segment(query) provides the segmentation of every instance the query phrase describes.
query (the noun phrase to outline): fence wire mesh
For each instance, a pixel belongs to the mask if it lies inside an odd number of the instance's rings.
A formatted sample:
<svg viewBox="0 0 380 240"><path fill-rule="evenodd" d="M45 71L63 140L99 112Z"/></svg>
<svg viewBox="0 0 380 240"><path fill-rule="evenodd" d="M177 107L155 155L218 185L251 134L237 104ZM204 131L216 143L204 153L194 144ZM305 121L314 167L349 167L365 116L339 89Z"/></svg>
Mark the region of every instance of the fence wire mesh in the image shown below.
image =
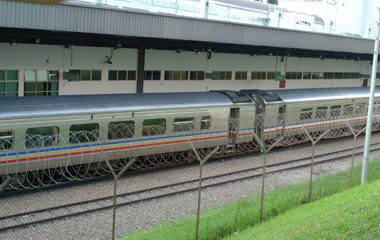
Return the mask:
<svg viewBox="0 0 380 240"><path fill-rule="evenodd" d="M303 109L300 114L279 114L269 110L264 114L216 119L199 119L199 125L194 118L180 118L171 122L161 119L147 122L139 127L133 120L73 127L66 133L56 127L46 127L28 130L23 136L15 136L11 131L0 133L0 150L6 154L1 155L0 177L3 193L0 197L0 239L24 239L25 235L32 239L110 239L114 238L137 239L217 239L279 214L291 207L317 199L352 185L357 180L354 176L354 166L360 158L360 149L363 144L362 134L365 129L367 108L363 105ZM376 105L372 128L374 132L380 130L380 116ZM321 178L328 173L337 172L345 169L349 170L330 180ZM326 162L332 157L344 159L338 162ZM338 138L330 143L325 139ZM376 140L380 137L376 134L372 138Z"/></svg>

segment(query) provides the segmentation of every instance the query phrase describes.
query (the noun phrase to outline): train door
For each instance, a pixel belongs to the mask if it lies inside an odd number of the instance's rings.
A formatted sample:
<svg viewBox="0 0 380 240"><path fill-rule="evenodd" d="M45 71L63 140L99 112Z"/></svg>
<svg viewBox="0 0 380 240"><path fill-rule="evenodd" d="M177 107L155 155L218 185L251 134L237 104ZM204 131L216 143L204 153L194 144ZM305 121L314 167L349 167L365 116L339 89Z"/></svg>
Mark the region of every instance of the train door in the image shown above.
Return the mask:
<svg viewBox="0 0 380 240"><path fill-rule="evenodd" d="M278 110L277 122L277 126L276 135L278 136L282 136L284 134L285 128L286 109L286 105L281 105Z"/></svg>
<svg viewBox="0 0 380 240"><path fill-rule="evenodd" d="M238 134L239 130L239 108L231 108L230 111L230 113L228 125L228 136L229 144L232 145L236 144Z"/></svg>

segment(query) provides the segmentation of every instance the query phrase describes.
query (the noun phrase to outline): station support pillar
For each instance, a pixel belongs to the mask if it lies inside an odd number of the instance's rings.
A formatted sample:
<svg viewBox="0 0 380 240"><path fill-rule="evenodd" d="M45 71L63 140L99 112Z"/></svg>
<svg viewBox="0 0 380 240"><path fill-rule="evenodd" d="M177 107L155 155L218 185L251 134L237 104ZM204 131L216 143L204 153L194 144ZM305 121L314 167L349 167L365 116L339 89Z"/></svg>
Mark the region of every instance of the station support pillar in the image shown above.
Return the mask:
<svg viewBox="0 0 380 240"><path fill-rule="evenodd" d="M137 76L136 89L136 93L143 93L144 91L144 82L145 64L145 45L139 45L138 53L137 66Z"/></svg>

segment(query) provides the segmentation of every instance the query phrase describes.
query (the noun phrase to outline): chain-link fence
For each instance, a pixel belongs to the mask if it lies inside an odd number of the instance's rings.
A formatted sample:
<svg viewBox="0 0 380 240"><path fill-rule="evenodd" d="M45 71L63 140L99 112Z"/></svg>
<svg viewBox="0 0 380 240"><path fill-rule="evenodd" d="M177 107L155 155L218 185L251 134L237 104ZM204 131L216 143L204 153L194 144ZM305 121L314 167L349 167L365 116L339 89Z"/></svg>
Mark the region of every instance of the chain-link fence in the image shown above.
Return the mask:
<svg viewBox="0 0 380 240"><path fill-rule="evenodd" d="M264 114L254 116L242 113L224 119L198 118L178 118L168 122L164 118L145 122L139 127L132 121L111 122L105 130L97 124L77 125L70 127L68 134L60 133L56 127L43 127L26 130L25 136L14 136L11 131L0 134L1 164L0 237L4 239L53 239L110 239L114 238L139 239L217 239L274 216L298 205L318 199L354 185L358 180L354 164L359 160L366 120L367 106L358 104L336 107L304 108L297 114L280 114L268 111ZM372 130L380 130L380 120L376 106ZM324 177L327 173L338 172L348 170L333 177ZM380 135L374 134L373 139L375 151ZM100 141L101 136L106 136L107 141Z"/></svg>

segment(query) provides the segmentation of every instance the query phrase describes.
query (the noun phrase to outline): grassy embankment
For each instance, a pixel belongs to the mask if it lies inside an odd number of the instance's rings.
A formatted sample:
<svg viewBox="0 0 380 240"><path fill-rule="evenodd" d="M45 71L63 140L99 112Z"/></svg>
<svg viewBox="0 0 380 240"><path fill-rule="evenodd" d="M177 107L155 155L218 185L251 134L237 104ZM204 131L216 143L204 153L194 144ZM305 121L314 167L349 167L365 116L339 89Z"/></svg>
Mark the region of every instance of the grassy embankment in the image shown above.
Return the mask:
<svg viewBox="0 0 380 240"><path fill-rule="evenodd" d="M240 232L245 229L260 224L260 196L252 196L228 203L220 207L208 210L201 215L200 226L200 239L220 239L228 236L236 232ZM265 206L266 219L270 219L307 203L307 198L308 182L293 185L266 193ZM196 217L194 215L181 219L172 221L158 225L151 229L130 234L122 238L123 240L136 239L178 239L183 240L195 238L195 221ZM316 201L348 189L349 171L323 176L314 181L313 196L312 201ZM380 179L380 160L370 162L368 173L368 182L375 180ZM354 186L360 185L361 166L357 166L354 170Z"/></svg>
<svg viewBox="0 0 380 240"><path fill-rule="evenodd" d="M310 240L329 239L343 239L347 240L372 239L380 239L380 180L342 192L313 203L308 204L289 211L257 226L251 227L239 233L235 233L225 239L234 240L253 239L257 240L278 239L306 239Z"/></svg>

